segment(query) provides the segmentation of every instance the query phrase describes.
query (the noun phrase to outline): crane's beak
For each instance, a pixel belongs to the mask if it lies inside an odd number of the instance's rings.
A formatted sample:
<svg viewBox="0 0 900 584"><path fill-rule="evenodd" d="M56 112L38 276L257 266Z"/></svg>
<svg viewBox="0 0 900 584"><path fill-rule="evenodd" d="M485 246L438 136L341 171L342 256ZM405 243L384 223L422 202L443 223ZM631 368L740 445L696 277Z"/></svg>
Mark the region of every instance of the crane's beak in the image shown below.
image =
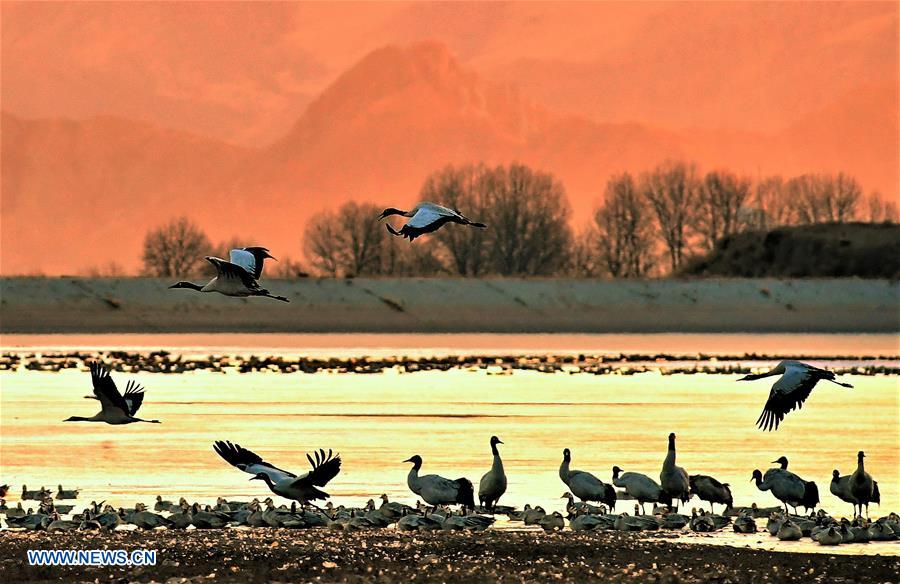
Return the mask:
<svg viewBox="0 0 900 584"><path fill-rule="evenodd" d="M411 458L407 459L402 461L403 462L413 462Z"/></svg>
<svg viewBox="0 0 900 584"><path fill-rule="evenodd" d="M260 480L259 477L255 476L249 479L250 481L255 480Z"/></svg>
<svg viewBox="0 0 900 584"><path fill-rule="evenodd" d="M504 444L504 442L503 441L498 439L497 442L499 444Z"/></svg>

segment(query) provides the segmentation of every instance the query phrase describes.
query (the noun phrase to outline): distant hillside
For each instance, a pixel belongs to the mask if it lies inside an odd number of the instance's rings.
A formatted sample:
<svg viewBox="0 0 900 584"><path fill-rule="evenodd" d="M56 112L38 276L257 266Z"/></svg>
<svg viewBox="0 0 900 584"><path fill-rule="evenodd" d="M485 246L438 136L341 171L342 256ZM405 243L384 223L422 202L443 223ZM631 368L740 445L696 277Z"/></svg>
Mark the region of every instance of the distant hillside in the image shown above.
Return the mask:
<svg viewBox="0 0 900 584"><path fill-rule="evenodd" d="M896 101L896 88L867 88L799 123L788 135L708 130L674 130L638 123L598 123L582 117L563 115L531 100L509 86L464 66L446 46L432 41L376 49L345 72L320 94L281 138L266 148L241 148L217 140L136 121L105 117L76 120L25 119L5 112L2 118L2 273L69 274L114 260L131 272L137 269L145 230L173 216L186 215L198 222L215 242L237 236L251 243L264 243L279 257L298 255L304 222L317 210L349 200L374 200L404 207L415 201L426 175L451 163L484 162L497 165L517 161L554 173L565 185L577 227L587 221L610 173L647 170L666 158L693 159L706 169L721 167L752 174L844 171L858 178L866 190L877 189L890 198L896 195L897 119L889 112ZM48 249L48 233L66 244L64 250Z"/></svg>
<svg viewBox="0 0 900 584"><path fill-rule="evenodd" d="M686 276L763 277L821 277L900 278L900 225L851 223L847 224L824 224L779 228L774 230L742 233L722 239L709 254L690 263L681 273Z"/></svg>

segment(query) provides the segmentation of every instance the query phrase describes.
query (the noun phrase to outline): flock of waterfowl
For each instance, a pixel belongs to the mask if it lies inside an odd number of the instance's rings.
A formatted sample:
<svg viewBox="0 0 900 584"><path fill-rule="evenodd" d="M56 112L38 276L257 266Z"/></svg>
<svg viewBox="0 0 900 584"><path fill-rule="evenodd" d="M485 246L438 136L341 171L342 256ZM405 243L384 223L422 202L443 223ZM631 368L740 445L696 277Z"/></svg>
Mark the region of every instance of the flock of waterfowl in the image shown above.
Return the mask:
<svg viewBox="0 0 900 584"><path fill-rule="evenodd" d="M317 528L350 531L393 527L401 531L479 531L491 527L499 516L506 516L509 523L536 526L546 531L581 531L610 530L625 531L686 530L709 533L731 526L735 533L758 533L757 519L766 518L765 531L786 542L808 536L823 546L900 539L900 517L892 513L875 521L868 520L868 504L880 502L877 483L864 469L864 452L859 452L856 472L843 477L835 469L830 492L853 506L854 519L835 519L822 510L814 511L819 502L816 486L787 470L788 459L780 457L775 468L752 474L759 490L768 490L783 503L785 508L735 507L728 484L706 475L690 475L676 464L675 434L671 434L658 482L649 476L613 467L611 484L588 472L571 468L572 452L565 448L558 475L568 490L560 497L566 500L564 511L547 512L540 506L525 505L521 510L497 504L506 492L508 480L497 445L504 444L496 435L490 438L492 465L480 480L477 493L480 505L475 506L473 483L466 478L450 479L434 474L420 475L424 460L417 454L404 461L413 464L407 476L407 488L420 499L414 507L389 500L383 493L380 506L372 499L362 508L335 506L329 501L321 508L312 503L330 497L322 488L340 473L341 456L321 450L307 456L312 469L299 476L268 463L255 453L226 441L217 441L212 449L230 464L264 482L273 494L292 500L291 506L277 506L271 497L246 501L229 501L219 497L215 506L180 499L176 504L157 495L152 512L141 502L131 510L93 502L77 514L74 505L57 502L78 498L79 490L58 488L56 493L43 488L32 490L23 485L20 500L14 508L0 498L0 509L9 528L52 531L127 529L129 525L139 529L220 529L232 527ZM677 505L695 497L710 504L710 512L694 509L689 516L677 512ZM614 511L619 500L634 500L634 514ZM24 509L21 501L38 500L38 510ZM809 515L797 515L797 506L804 506ZM714 504L725 506L721 515L714 513ZM1 486L0 497L8 495L9 486ZM646 514L644 504L653 504L652 513ZM458 512L449 508L459 504Z"/></svg>
<svg viewBox="0 0 900 584"><path fill-rule="evenodd" d="M403 461L412 465L405 480L410 491L420 499L414 508L391 501L383 494L380 507L372 500L363 508L335 507L330 501L320 508L315 502L330 498L323 488L341 472L341 456L323 448L307 455L311 469L299 475L275 466L248 449L228 441L216 441L212 449L230 465L264 483L273 494L292 501L291 506L277 506L271 498L242 502L219 500L215 506L189 503L183 498L176 504L157 497L153 512L140 502L131 510L95 503L66 519L75 506L58 504L50 492L23 490L21 499L40 501L37 511L23 509L21 501L14 507L0 506L8 527L52 531L115 529L128 523L142 529L218 529L233 526L299 528L320 527L343 530L378 529L393 526L402 531L483 530L494 524L497 514L551 531L563 530L567 526L574 531L609 529L628 531L687 528L700 532L718 531L731 524L736 533L757 533L756 518L768 517L767 530L783 541L808 536L825 545L859 541L897 539L900 529L896 514L869 522L868 504L880 502L879 486L864 469L864 452L859 452L856 472L844 477L835 469L830 492L853 506L853 520L836 520L822 511L805 516L795 514L797 506L813 512L820 501L817 486L789 471L786 457L777 459L779 466L764 473L754 469L751 479L760 491L768 491L784 504L783 508L734 507L729 485L709 475L691 475L676 463L675 433L670 435L658 482L652 477L613 466L610 484L589 472L572 468L572 452L564 448L558 476L565 486L565 514L527 505L522 510L498 505L509 485L498 446L504 443L496 436L490 437L491 465L478 484L477 497L473 483L465 477L451 479L435 474L422 474L423 458L416 454ZM764 430L775 430L789 412L800 408L820 380L851 388L835 378L835 373L788 359L765 373L745 375L740 382L778 375L756 425ZM288 302L287 298L272 294L258 283L265 259L274 259L266 248L255 246L231 250L228 260L206 257L218 272L205 286L182 281L170 286L237 297L262 296ZM90 364L93 394L87 397L100 401L101 411L90 417L71 416L66 422L101 422L112 425L161 422L136 417L144 401L144 387L130 380L121 394L106 367L96 362ZM409 212L388 208L379 216L401 215L411 219L399 231L388 225L389 233L412 240L449 223L485 228L449 208L422 202ZM693 510L690 516L676 512L694 497L710 504L710 512ZM635 500L634 515L615 512L619 500ZM60 484L56 500L76 499L78 491L64 490ZM714 514L714 504L724 505L723 515ZM652 513L646 514L646 504L653 504ZM449 508L459 504L457 513Z"/></svg>

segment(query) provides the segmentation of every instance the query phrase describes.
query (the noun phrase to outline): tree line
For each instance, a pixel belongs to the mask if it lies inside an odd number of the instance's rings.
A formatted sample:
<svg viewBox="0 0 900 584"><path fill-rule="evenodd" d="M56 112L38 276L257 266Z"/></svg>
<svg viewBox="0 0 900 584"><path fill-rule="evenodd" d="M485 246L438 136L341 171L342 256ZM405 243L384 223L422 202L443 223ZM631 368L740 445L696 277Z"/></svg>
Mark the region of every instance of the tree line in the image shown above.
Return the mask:
<svg viewBox="0 0 900 584"><path fill-rule="evenodd" d="M722 238L749 230L767 230L780 226L849 221L897 222L897 205L876 193L865 196L857 180L846 174L807 174L795 177L768 176L755 180L728 170L699 171L695 162L667 161L646 172L613 174L607 181L601 199L588 220L575 227L563 184L553 175L519 164L492 166L477 164L444 167L425 178L418 200L438 202L488 225L487 230L458 228L451 225L412 243L388 235L377 217L386 204L352 201L309 218L303 235L302 248L309 271L317 275L336 277L371 276L507 276L644 277L677 272L689 258L709 251ZM213 245L197 226L182 217L146 234L143 259L146 274L167 277L194 272L205 254L226 257L229 248L243 246L236 241ZM306 273L297 261L275 263L269 277L295 277Z"/></svg>

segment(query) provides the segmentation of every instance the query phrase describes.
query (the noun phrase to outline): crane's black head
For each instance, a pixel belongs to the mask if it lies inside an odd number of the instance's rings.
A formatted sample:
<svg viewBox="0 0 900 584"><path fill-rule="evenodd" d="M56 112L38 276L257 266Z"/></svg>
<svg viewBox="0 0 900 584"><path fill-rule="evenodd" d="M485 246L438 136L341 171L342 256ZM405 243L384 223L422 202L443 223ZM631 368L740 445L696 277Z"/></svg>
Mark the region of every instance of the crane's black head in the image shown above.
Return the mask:
<svg viewBox="0 0 900 584"><path fill-rule="evenodd" d="M566 461L570 461L571 459L571 453L569 448L565 448L563 451L563 460Z"/></svg>
<svg viewBox="0 0 900 584"><path fill-rule="evenodd" d="M614 478L618 476L618 474L622 472L622 470L620 467L616 466L615 465L612 469L613 475Z"/></svg>
<svg viewBox="0 0 900 584"><path fill-rule="evenodd" d="M406 212L395 208L385 208L382 212L378 218L379 221L389 216L394 215L404 215Z"/></svg>
<svg viewBox="0 0 900 584"><path fill-rule="evenodd" d="M861 460L865 458L865 456L864 451L859 451L858 454L858 460Z"/></svg>
<svg viewBox="0 0 900 584"><path fill-rule="evenodd" d="M784 456L779 457L779 458L771 462L780 464L782 469L786 469L788 466L788 459Z"/></svg>
<svg viewBox="0 0 900 584"><path fill-rule="evenodd" d="M675 433L670 433L668 437L668 447L671 451L675 449L675 441L676 437Z"/></svg>
<svg viewBox="0 0 900 584"><path fill-rule="evenodd" d="M266 482L268 482L269 478L267 474L262 472L258 473L249 479L250 480L262 480Z"/></svg>
<svg viewBox="0 0 900 584"><path fill-rule="evenodd" d="M762 480L762 474L760 470L757 469L753 471L751 479L751 482L758 480Z"/></svg>
<svg viewBox="0 0 900 584"><path fill-rule="evenodd" d="M415 455L403 461L404 462L408 462L413 463L416 467L420 467L422 464L422 460L421 456L417 455Z"/></svg>
<svg viewBox="0 0 900 584"><path fill-rule="evenodd" d="M840 475L839 470L835 469L834 469L832 473L833 480L838 480Z"/></svg>
<svg viewBox="0 0 900 584"><path fill-rule="evenodd" d="M503 442L495 435L490 438L490 443L492 446L498 444L503 444Z"/></svg>

